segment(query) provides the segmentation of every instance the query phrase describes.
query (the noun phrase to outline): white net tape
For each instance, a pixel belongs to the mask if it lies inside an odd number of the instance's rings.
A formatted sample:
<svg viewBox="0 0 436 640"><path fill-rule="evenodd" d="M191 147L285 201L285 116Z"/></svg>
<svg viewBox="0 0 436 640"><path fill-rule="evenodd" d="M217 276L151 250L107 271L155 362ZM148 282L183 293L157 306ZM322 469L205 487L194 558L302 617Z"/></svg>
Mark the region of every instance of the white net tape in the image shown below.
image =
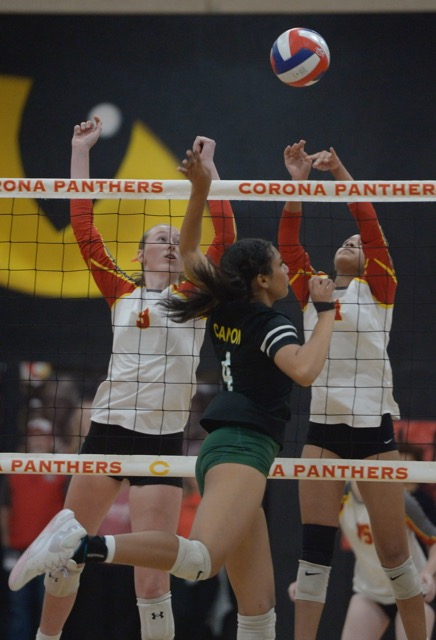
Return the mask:
<svg viewBox="0 0 436 640"><path fill-rule="evenodd" d="M131 455L52 454L30 454L0 453L0 473L28 474L89 475L176 477L194 477L196 456L169 456L163 457ZM400 482L432 483L436 481L436 462L360 460L336 459L321 459L277 458L271 468L269 478L276 479L353 480Z"/></svg>
<svg viewBox="0 0 436 640"><path fill-rule="evenodd" d="M244 180L220 180L212 182L209 198L216 200L236 200L281 201L294 198L303 201L329 202L336 201L356 202L361 201L383 202L390 201L436 201L436 181L296 181ZM119 199L189 199L191 184L186 180L140 180L86 179L78 180L68 179L0 178L0 198L31 198L70 199L82 198Z"/></svg>

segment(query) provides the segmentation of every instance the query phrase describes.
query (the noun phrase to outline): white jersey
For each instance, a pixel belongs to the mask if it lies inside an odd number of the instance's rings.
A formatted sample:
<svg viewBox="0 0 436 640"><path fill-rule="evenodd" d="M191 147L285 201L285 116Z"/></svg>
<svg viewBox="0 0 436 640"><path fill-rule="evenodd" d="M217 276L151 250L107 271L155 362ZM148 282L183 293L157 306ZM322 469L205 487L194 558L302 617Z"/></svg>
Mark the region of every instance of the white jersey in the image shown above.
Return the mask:
<svg viewBox="0 0 436 640"><path fill-rule="evenodd" d="M354 278L346 289L337 289L334 293L336 308L335 322L328 357L321 373L312 386L312 398L310 412L310 420L317 423L328 424L344 423L352 427L380 427L382 415L388 413L397 418L400 410L393 396L392 370L387 352L397 281L385 238L379 224L375 210L370 203L352 203L349 208L359 228L365 260L364 272L361 277ZM315 270L311 263L309 254L303 248L299 240L301 213L292 214L284 210L279 229L279 245L281 254L289 269L290 283L303 311L305 336L307 342L317 321L317 313L310 299L309 280L316 275L326 275Z"/></svg>
<svg viewBox="0 0 436 640"><path fill-rule="evenodd" d="M367 281L356 277L346 289L335 290L336 318L328 356L321 373L312 386L312 398L310 410L310 418L312 422L333 424L344 423L354 427L379 427L382 414L390 413L394 417L399 417L399 408L393 396L393 386L392 371L387 350L392 319L393 307L380 304L374 299ZM305 339L308 340L318 319L318 315L310 299L305 309L304 314Z"/></svg>
<svg viewBox="0 0 436 640"><path fill-rule="evenodd" d="M94 422L114 424L143 433L157 434L168 434L182 431L187 421L191 399L195 391L195 375L199 360L199 355L205 332L205 320L195 320L177 324L169 319L165 310L157 303L174 292L174 286L161 292L148 290L139 286L130 293L118 299L111 309L113 332L113 346L106 380L99 386L93 404L91 416Z"/></svg>
<svg viewBox="0 0 436 640"><path fill-rule="evenodd" d="M358 500L349 486L342 502L340 517L340 526L351 547L355 557L355 562L353 578L353 591L361 594L383 605L395 604L395 600L389 580L379 561L374 544L367 510L363 502ZM436 528L426 517L419 504L409 493L405 492L407 531L410 553L419 574L426 564L426 558L414 532L427 544L432 544L436 542ZM396 535L394 530L391 535Z"/></svg>
<svg viewBox="0 0 436 640"><path fill-rule="evenodd" d="M188 419L191 399L195 390L195 376L205 329L205 319L196 319L182 324L173 322L158 302L172 295L183 295L194 287L188 282L184 282L178 287L171 285L163 291L154 291L138 285L120 269L110 254L93 222L92 200L71 200L71 223L83 257L90 270L95 281L111 310L113 334L113 346L106 380L99 386L93 404L91 415L93 422L116 425L143 433L158 435L182 432ZM210 201L209 205L216 236L205 254L212 263L218 264L225 247L234 242L235 234L233 215L230 203Z"/></svg>

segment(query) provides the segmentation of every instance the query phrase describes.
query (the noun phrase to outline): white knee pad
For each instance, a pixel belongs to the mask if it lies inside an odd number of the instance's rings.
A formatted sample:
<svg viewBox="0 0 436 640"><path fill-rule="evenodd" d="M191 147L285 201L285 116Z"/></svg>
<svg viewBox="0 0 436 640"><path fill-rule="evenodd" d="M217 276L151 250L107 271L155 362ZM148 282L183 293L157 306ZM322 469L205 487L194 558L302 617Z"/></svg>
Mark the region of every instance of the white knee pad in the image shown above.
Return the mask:
<svg viewBox="0 0 436 640"><path fill-rule="evenodd" d="M65 597L77 592L79 587L81 573L83 572L84 566L74 569L58 569L52 572L46 573L44 581L44 585L47 592L51 595L57 597Z"/></svg>
<svg viewBox="0 0 436 640"><path fill-rule="evenodd" d="M152 599L147 599L137 598L137 604L139 612L141 627L141 640L173 640L175 633L174 621L171 603L171 592L169 592L160 597Z"/></svg>
<svg viewBox="0 0 436 640"><path fill-rule="evenodd" d="M297 578L296 599L316 602L325 603L331 567L324 565L311 563L304 560L300 560Z"/></svg>
<svg viewBox="0 0 436 640"><path fill-rule="evenodd" d="M237 640L275 640L276 636L275 632L276 616L274 608L264 614L255 616L243 616L238 613L237 620Z"/></svg>
<svg viewBox="0 0 436 640"><path fill-rule="evenodd" d="M177 577L193 581L204 580L210 577L211 569L211 560L209 552L204 544L197 540L191 540L178 536L179 544L178 554L174 566L170 569L170 573Z"/></svg>
<svg viewBox="0 0 436 640"><path fill-rule="evenodd" d="M388 578L396 600L403 600L411 598L422 593L422 586L415 564L410 556L403 564L395 568L383 568Z"/></svg>

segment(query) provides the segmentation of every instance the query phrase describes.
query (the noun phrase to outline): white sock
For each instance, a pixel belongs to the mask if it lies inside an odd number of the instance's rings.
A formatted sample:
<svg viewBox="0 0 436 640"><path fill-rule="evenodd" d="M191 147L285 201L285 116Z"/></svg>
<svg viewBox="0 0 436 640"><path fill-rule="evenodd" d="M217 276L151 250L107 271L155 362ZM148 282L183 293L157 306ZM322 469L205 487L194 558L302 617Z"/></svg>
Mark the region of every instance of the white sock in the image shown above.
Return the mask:
<svg viewBox="0 0 436 640"><path fill-rule="evenodd" d="M237 640L276 640L275 629L276 616L274 608L264 614L255 616L243 616L238 613L237 616Z"/></svg>
<svg viewBox="0 0 436 640"><path fill-rule="evenodd" d="M115 540L114 536L110 535L105 535L104 537L107 548L107 556L105 560L103 561L106 563L111 563L113 560L115 553Z"/></svg>
<svg viewBox="0 0 436 640"><path fill-rule="evenodd" d="M137 598L137 603L141 624L141 640L173 640L175 635L174 626L174 621L171 603L171 592L168 592L162 596L151 599Z"/></svg>
<svg viewBox="0 0 436 640"><path fill-rule="evenodd" d="M49 635L43 634L39 628L37 632L36 639L34 640L60 640L62 632L58 634L54 635Z"/></svg>

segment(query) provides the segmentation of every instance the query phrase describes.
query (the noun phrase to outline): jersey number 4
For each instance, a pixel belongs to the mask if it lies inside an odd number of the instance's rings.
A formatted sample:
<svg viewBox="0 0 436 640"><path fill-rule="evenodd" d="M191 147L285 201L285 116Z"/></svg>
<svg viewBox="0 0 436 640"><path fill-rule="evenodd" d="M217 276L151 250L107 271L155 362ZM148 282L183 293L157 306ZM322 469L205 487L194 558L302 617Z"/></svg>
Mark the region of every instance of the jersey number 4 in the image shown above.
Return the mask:
<svg viewBox="0 0 436 640"><path fill-rule="evenodd" d="M233 380L231 372L231 356L230 352L226 352L225 360L221 361L222 371L222 377L228 391L233 391Z"/></svg>

